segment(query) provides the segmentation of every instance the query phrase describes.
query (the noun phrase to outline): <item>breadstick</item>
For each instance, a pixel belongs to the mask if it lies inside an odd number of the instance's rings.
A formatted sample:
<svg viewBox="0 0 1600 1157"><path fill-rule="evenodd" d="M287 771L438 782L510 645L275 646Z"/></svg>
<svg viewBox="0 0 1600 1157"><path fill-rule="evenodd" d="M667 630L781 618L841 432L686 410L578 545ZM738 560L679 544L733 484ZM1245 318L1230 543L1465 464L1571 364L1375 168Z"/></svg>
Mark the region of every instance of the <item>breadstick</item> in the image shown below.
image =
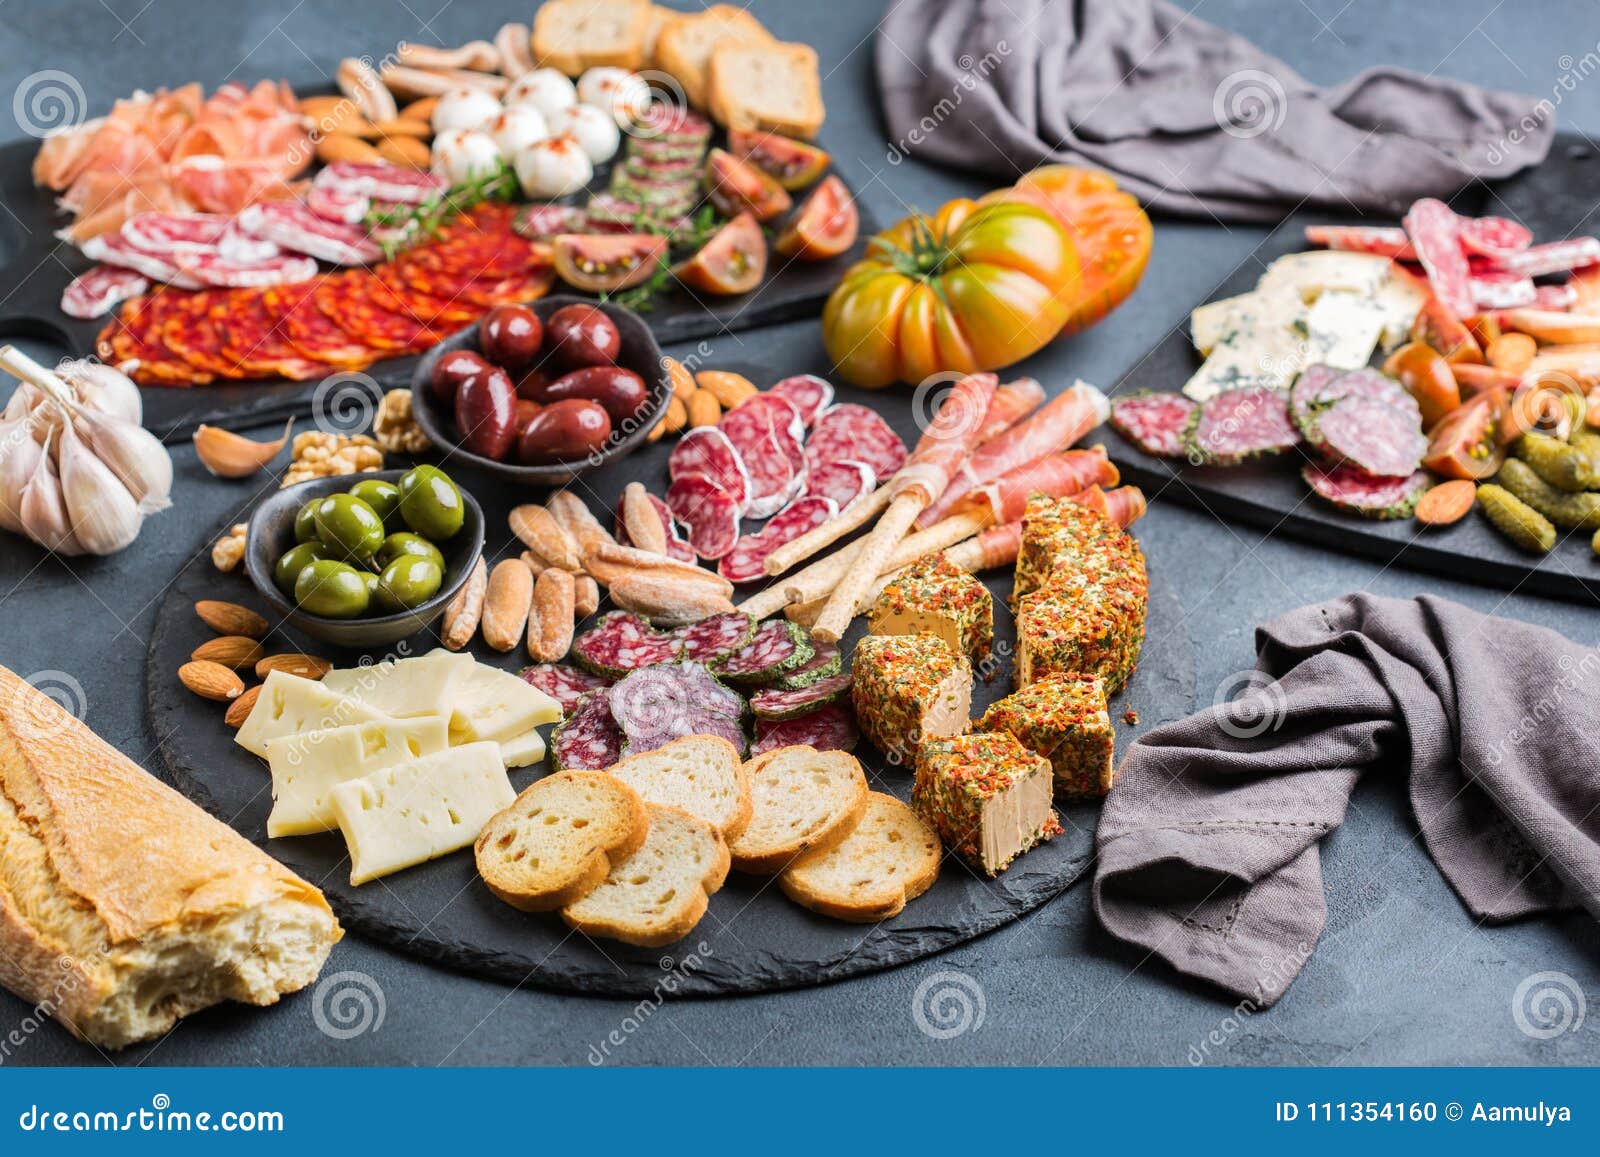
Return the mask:
<svg viewBox="0 0 1600 1157"><path fill-rule="evenodd" d="M855 609L861 598L885 567L889 559L929 500L926 494L914 488L895 498L864 542L856 561L847 571L833 591L812 629L813 634L824 642L838 642L855 614Z"/></svg>
<svg viewBox="0 0 1600 1157"><path fill-rule="evenodd" d="M865 499L858 500L849 510L836 519L830 520L774 551L765 559L765 570L770 575L779 575L797 563L811 556L869 522L889 506L890 488L886 485L880 487Z"/></svg>

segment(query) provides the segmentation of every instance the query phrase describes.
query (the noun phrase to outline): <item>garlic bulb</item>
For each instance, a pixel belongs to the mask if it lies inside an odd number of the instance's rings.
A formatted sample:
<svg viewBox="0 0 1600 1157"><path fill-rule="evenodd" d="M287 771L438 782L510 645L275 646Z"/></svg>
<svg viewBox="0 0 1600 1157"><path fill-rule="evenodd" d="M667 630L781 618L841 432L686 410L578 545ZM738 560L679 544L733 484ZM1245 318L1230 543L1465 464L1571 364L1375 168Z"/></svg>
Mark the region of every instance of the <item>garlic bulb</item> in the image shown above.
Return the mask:
<svg viewBox="0 0 1600 1157"><path fill-rule="evenodd" d="M81 410L75 421L80 431L95 453L138 501L141 514L150 514L169 507L173 475L173 466L169 453L156 437L141 426L102 415L89 410Z"/></svg>
<svg viewBox="0 0 1600 1157"><path fill-rule="evenodd" d="M32 476L22 492L20 510L23 533L36 542L57 553L70 555L83 554L83 547L74 534L63 496L59 476L50 446L57 431L48 432Z"/></svg>
<svg viewBox="0 0 1600 1157"><path fill-rule="evenodd" d="M32 477L43 449L34 438L27 417L0 422L0 527L13 532L22 532L21 502L23 490Z"/></svg>
<svg viewBox="0 0 1600 1157"><path fill-rule="evenodd" d="M86 552L98 555L107 555L124 549L137 537L143 520L135 498L100 458L85 445L69 423L62 431L59 454L59 474L63 500L75 536Z"/></svg>
<svg viewBox="0 0 1600 1157"><path fill-rule="evenodd" d="M138 388L129 377L113 367L88 359L63 359L56 368L56 373L72 386L79 401L100 412L136 424L142 423L142 399Z"/></svg>

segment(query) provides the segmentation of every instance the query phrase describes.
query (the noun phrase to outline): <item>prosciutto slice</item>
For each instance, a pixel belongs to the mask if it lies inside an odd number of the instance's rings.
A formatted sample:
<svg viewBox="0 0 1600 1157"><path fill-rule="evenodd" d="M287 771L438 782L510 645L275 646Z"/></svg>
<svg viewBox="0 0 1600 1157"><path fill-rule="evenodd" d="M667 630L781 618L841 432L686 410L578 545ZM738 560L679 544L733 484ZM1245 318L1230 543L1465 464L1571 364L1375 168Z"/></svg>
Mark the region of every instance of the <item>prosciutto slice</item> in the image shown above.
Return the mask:
<svg viewBox="0 0 1600 1157"><path fill-rule="evenodd" d="M1114 486L1121 480L1117 468L1108 458L1104 447L1098 445L1087 449L1070 450L1023 465L972 491L964 497L961 507L987 508L995 523L1004 523L1021 517L1029 495L1040 494L1056 497L1075 494L1093 486Z"/></svg>
<svg viewBox="0 0 1600 1157"><path fill-rule="evenodd" d="M121 301L148 292L151 283L145 276L131 269L102 264L96 266L75 278L64 290L60 305L63 312L72 317L86 320L102 316Z"/></svg>
<svg viewBox="0 0 1600 1157"><path fill-rule="evenodd" d="M251 205L238 216L239 227L249 235L336 265L361 265L380 260L383 250L358 227L331 221L319 215L300 202L276 202Z"/></svg>
<svg viewBox="0 0 1600 1157"><path fill-rule="evenodd" d="M1024 377L998 387L976 436L975 444L980 446L1011 427L1038 408L1045 400L1045 390L1036 379Z"/></svg>
<svg viewBox="0 0 1600 1157"><path fill-rule="evenodd" d="M998 385L994 373L966 375L957 382L928 423L912 454L889 483L891 501L906 495L917 495L924 507L936 501L955 477L958 469L971 450Z"/></svg>

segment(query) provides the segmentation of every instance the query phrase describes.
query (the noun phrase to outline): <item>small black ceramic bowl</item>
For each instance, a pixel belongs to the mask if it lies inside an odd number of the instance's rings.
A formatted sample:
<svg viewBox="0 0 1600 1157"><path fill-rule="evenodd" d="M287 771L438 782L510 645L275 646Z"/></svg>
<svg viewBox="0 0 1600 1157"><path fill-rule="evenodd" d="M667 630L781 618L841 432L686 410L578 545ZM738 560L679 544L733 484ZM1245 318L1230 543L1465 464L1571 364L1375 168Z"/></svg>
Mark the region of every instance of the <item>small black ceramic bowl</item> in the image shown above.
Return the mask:
<svg viewBox="0 0 1600 1157"><path fill-rule="evenodd" d="M294 522L297 512L310 499L345 492L360 481L374 479L395 482L407 471L390 470L309 480L280 490L259 503L248 521L245 563L248 576L261 596L293 626L316 639L344 648L367 649L387 646L428 627L467 581L483 550L485 527L483 512L477 501L462 488L464 519L460 531L439 546L445 558L445 573L437 595L410 611L350 619L335 619L303 612L277 588L273 578L274 565L283 552L295 545Z"/></svg>
<svg viewBox="0 0 1600 1157"><path fill-rule="evenodd" d="M463 349L481 352L477 324L454 334L421 357L412 376L413 414L430 441L447 455L445 465L462 460L500 479L527 486L560 486L626 454L643 441L665 412L673 393L659 347L646 322L635 312L619 305L571 295L556 295L530 303L542 323L563 306L578 304L599 307L616 325L622 342L616 364L640 375L649 391L645 405L629 420L616 426L604 447L595 453L568 461L535 465L496 460L467 451L453 438L454 416L434 398L429 385L435 363L447 353Z"/></svg>

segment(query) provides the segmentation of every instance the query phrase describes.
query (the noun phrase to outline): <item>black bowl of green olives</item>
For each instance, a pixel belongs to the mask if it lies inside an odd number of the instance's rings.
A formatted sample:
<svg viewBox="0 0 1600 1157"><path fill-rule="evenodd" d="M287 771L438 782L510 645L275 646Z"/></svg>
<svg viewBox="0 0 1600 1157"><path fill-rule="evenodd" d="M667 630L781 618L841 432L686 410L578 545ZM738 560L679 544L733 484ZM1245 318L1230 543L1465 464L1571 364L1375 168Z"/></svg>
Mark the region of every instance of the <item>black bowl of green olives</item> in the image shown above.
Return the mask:
<svg viewBox="0 0 1600 1157"><path fill-rule="evenodd" d="M261 595L295 627L320 640L342 647L364 649L389 645L428 627L467 581L484 548L484 518L480 505L436 466L422 465L413 468L315 479L280 490L257 505L247 527L246 571Z"/></svg>

